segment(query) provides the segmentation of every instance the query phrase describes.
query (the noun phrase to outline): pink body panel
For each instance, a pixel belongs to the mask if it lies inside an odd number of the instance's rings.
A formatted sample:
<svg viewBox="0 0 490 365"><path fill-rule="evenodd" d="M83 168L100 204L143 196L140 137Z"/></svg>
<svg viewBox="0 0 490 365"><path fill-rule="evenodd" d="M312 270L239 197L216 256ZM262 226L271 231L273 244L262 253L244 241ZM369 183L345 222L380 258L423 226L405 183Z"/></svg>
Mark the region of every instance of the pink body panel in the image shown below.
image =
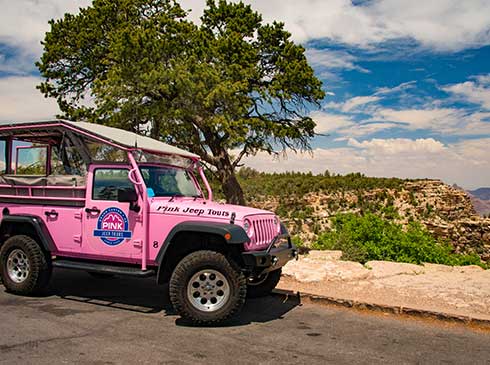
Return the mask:
<svg viewBox="0 0 490 365"><path fill-rule="evenodd" d="M92 165L89 169L87 183L86 207L95 211L93 212L87 212L84 208L82 216L83 235L81 252L84 256L110 260L129 259L139 262L142 257L142 251L144 236L144 222L141 216L141 212L137 214L129 209L129 203L121 203L116 201L104 200L94 200L92 196L94 170L102 168L125 168L121 166L103 165ZM98 228L110 230L111 228L117 229L124 225L124 215L127 220L127 227L124 229L131 232L131 237L123 240L119 243L113 245L105 243L103 239L95 236L95 232ZM100 227L98 225L106 210L116 208L124 214L122 218L119 214L107 214Z"/></svg>
<svg viewBox="0 0 490 365"><path fill-rule="evenodd" d="M8 207L10 214L16 215L28 214L40 217L45 223L55 243L56 251L51 254L58 255L64 252L79 252L81 247L80 237L81 233L81 219L76 217L83 209L75 207L68 207L48 206L29 204L18 204L2 203L0 206L1 210ZM57 218L53 215L47 216L44 212L53 212L58 213Z"/></svg>

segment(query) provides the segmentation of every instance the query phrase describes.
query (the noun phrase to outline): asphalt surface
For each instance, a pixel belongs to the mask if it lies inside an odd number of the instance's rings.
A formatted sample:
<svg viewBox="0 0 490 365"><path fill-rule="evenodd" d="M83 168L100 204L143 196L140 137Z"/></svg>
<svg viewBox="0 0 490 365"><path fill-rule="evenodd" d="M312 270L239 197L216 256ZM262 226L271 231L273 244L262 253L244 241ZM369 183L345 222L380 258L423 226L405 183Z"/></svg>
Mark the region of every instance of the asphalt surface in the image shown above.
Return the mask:
<svg viewBox="0 0 490 365"><path fill-rule="evenodd" d="M45 297L27 298L7 294L0 285L0 364L122 364L148 363L183 364L239 364L243 363L258 364L298 363L369 364L377 363L398 364L490 364L490 333L459 326L403 319L397 317L360 313L352 310L302 304L295 299L274 296L249 301L240 316L220 327L206 328L192 327L173 313L168 303L164 288L158 286L151 280L114 278L110 279L94 279L84 272L55 271L50 292Z"/></svg>

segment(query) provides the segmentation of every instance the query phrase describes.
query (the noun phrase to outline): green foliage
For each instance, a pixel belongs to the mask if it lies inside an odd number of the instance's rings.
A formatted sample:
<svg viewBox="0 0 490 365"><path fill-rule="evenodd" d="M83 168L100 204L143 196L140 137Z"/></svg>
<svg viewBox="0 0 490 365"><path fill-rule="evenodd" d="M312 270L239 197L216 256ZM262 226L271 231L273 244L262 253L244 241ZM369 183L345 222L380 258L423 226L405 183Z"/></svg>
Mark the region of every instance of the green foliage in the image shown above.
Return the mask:
<svg viewBox="0 0 490 365"><path fill-rule="evenodd" d="M291 238L292 243L295 245L298 250L299 253L302 254L306 254L310 251L310 247L308 247L302 239L297 235L293 235Z"/></svg>
<svg viewBox="0 0 490 365"><path fill-rule="evenodd" d="M304 247L306 246L304 242L299 236L295 235L291 237L291 239L292 243L297 247Z"/></svg>
<svg viewBox="0 0 490 365"><path fill-rule="evenodd" d="M409 196L409 201L412 206L416 207L418 205L418 201L417 201L414 193L412 192L414 191L410 191Z"/></svg>
<svg viewBox="0 0 490 365"><path fill-rule="evenodd" d="M344 175L337 175L328 173L324 174L314 175L311 173L289 172L283 173L271 173L259 172L250 168L243 168L238 171L237 176L242 186L247 197L251 199L261 196L272 196L281 197L302 196L308 193L315 192L328 192L359 191L358 197L362 200L362 193L366 190L379 188L386 189L401 189L403 184L406 180L394 178L384 178L368 177L360 173L352 173Z"/></svg>
<svg viewBox="0 0 490 365"><path fill-rule="evenodd" d="M45 162L43 163L36 163L26 166L18 166L16 172L16 174L21 175L39 175L41 176L46 175L46 167Z"/></svg>
<svg viewBox="0 0 490 365"><path fill-rule="evenodd" d="M37 64L42 76L47 79L38 87L44 95L56 99L65 117L103 123L142 133L148 129L151 136L187 149L199 155L213 169L227 199L234 202L244 202L240 187L234 176L234 170L244 156L261 151L271 152L278 146L309 150L309 139L314 136L315 122L309 117L311 108L317 106L324 96L321 81L317 79L305 56L305 48L293 43L282 22L264 23L261 16L248 5L220 0L208 0L200 24L196 25L186 18L186 13L174 0L94 0L91 6L83 9L76 15L66 14L63 19L50 22L51 30L45 34L43 58ZM83 99L87 94L95 98L95 107L84 107Z"/></svg>
<svg viewBox="0 0 490 365"><path fill-rule="evenodd" d="M467 265L472 264L484 266L477 254L466 255L455 254L452 247L446 242L437 241L429 232L418 223L411 222L405 231L402 226L379 217L373 214L367 214L363 216L352 214L338 214L333 220L333 230L319 235L317 240L311 247L315 249L342 250L344 259L365 263L371 260L380 260L420 264L424 262L451 265Z"/></svg>

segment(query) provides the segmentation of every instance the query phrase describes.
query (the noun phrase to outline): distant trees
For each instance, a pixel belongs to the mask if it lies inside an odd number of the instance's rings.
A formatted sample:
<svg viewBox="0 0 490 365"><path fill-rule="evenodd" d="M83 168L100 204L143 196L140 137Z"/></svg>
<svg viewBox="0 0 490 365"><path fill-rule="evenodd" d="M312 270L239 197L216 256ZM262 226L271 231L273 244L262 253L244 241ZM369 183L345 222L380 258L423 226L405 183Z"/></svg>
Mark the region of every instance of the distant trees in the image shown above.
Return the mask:
<svg viewBox="0 0 490 365"><path fill-rule="evenodd" d="M383 189L401 189L405 180L394 178L382 178L368 177L360 173L352 173L344 175L329 174L328 170L325 174L314 175L311 173L289 172L281 173L271 173L259 172L250 168L243 168L238 171L237 176L243 187L248 197L252 198L259 195L268 195L282 197L301 196L310 192L355 191L363 192L366 190L378 188ZM384 199L388 196L385 194Z"/></svg>

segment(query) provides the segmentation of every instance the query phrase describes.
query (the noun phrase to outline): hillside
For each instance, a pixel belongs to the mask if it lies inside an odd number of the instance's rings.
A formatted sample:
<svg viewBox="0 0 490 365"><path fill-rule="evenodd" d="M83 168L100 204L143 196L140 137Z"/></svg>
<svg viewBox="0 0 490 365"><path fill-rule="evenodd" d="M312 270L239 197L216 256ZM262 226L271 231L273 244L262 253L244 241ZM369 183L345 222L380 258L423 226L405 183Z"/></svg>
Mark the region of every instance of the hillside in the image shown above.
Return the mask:
<svg viewBox="0 0 490 365"><path fill-rule="evenodd" d="M490 200L490 187L483 187L475 190L469 191L469 193L478 198L482 200Z"/></svg>
<svg viewBox="0 0 490 365"><path fill-rule="evenodd" d="M478 214L487 216L490 215L490 188L486 187L470 191L468 191L473 205L475 209Z"/></svg>
<svg viewBox="0 0 490 365"><path fill-rule="evenodd" d="M272 174L262 173L246 168L241 170L238 175L248 201L250 205L275 211L285 222L292 233L307 243L313 241L318 234L331 228L331 219L338 213L349 212L363 214L369 212L404 225L412 221L420 222L437 237L449 240L457 253L477 253L485 261L490 260L490 219L478 216L467 193L436 180L407 180L392 178L379 178L367 177L361 174L333 175L327 172L321 175L294 173Z"/></svg>

